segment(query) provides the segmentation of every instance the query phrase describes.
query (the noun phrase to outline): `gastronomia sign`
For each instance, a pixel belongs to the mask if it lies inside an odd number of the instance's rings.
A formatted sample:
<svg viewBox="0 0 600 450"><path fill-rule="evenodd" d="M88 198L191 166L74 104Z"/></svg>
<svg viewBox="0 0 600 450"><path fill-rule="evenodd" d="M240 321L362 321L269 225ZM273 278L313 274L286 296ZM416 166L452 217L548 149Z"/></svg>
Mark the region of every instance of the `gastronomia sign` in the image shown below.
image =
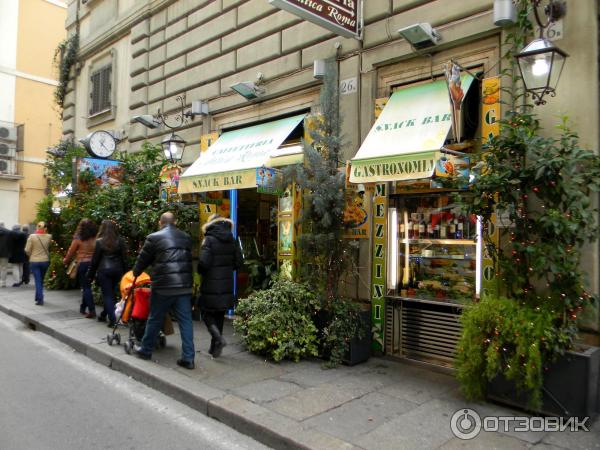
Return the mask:
<svg viewBox="0 0 600 450"><path fill-rule="evenodd" d="M315 23L328 29L341 36L359 38L361 26L360 7L361 0L269 0L270 4L299 16L308 21Z"/></svg>

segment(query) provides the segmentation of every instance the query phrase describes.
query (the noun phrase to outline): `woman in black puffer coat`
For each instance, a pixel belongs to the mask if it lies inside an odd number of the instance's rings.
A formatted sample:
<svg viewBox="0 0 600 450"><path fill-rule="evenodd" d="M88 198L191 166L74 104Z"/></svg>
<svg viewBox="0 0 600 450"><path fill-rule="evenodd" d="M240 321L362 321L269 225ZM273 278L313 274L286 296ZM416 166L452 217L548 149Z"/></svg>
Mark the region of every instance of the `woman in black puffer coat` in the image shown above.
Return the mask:
<svg viewBox="0 0 600 450"><path fill-rule="evenodd" d="M212 338L209 352L214 358L219 357L226 343L222 335L225 311L234 307L234 271L240 269L244 263L240 248L232 234L233 222L214 213L202 229L205 237L202 243L198 267L198 271L202 276L201 294L199 303L203 319Z"/></svg>

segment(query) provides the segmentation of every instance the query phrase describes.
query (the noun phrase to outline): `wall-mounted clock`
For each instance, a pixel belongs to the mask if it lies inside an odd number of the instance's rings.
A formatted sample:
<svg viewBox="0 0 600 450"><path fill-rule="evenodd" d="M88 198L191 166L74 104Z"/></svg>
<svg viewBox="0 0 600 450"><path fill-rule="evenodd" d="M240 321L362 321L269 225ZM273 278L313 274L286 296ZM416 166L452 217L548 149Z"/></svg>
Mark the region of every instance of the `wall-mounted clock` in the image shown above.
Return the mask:
<svg viewBox="0 0 600 450"><path fill-rule="evenodd" d="M116 150L116 145L117 143L115 139L109 132L102 130L98 130L90 134L82 141L88 152L91 156L99 158L110 158Z"/></svg>

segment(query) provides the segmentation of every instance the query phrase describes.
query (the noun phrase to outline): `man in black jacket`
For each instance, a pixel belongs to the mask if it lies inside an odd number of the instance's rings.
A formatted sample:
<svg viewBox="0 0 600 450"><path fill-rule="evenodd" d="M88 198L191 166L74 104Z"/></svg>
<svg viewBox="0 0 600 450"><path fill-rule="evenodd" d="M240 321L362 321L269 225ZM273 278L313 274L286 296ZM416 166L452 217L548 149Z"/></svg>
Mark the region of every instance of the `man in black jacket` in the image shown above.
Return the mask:
<svg viewBox="0 0 600 450"><path fill-rule="evenodd" d="M205 237L202 243L199 261L198 270L202 277L200 304L203 319L212 337L209 353L215 358L219 357L226 342L222 335L225 312L229 309L233 308L235 299L234 292L234 271L240 269L244 263L240 248L232 234L233 222L214 213L202 229Z"/></svg>
<svg viewBox="0 0 600 450"><path fill-rule="evenodd" d="M143 339L140 346L135 345L134 350L138 357L145 359L150 359L161 328L167 313L172 307L176 315L182 342L182 357L177 361L178 365L188 369L194 369L194 351L191 300L193 279L192 256L192 240L190 236L177 228L174 215L170 212L162 214L159 221L160 231L151 234L147 237L133 269L133 275L137 278L148 266L152 265L152 291L150 303L150 312Z"/></svg>

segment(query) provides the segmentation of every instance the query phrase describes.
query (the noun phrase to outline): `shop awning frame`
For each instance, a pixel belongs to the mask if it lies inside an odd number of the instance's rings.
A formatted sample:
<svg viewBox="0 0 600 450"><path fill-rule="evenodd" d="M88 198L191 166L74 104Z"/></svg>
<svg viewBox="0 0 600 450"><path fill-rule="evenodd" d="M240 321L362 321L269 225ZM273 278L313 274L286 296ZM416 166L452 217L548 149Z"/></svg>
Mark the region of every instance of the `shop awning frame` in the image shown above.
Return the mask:
<svg viewBox="0 0 600 450"><path fill-rule="evenodd" d="M452 120L462 120L460 108L454 110L450 99L446 81L440 80L399 90L392 95L355 156L351 162L350 183L366 183L390 181L415 180L433 177L436 173L436 164L444 160L445 155L462 156L456 152L446 151L443 147L452 127ZM464 73L461 77L461 85L465 97L475 77Z"/></svg>
<svg viewBox="0 0 600 450"><path fill-rule="evenodd" d="M192 193L256 187L256 169L263 166L270 167L279 167L301 162L303 158L302 145L290 146L279 149L281 145L304 119L307 114L301 114L223 133L181 176L178 189L179 193Z"/></svg>

